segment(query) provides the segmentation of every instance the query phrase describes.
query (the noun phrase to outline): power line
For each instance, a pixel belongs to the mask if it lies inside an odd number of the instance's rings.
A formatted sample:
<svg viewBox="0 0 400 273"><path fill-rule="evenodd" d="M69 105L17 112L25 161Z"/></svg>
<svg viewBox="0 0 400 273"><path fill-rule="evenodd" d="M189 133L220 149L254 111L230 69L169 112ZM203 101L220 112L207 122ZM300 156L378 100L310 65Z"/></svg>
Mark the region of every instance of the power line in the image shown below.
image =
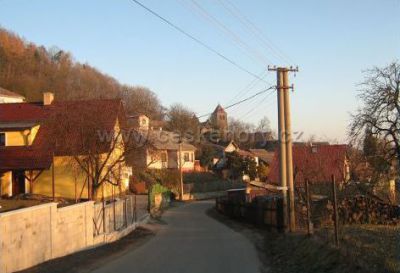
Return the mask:
<svg viewBox="0 0 400 273"><path fill-rule="evenodd" d="M238 49L245 55L253 61L260 63L265 67L265 63L260 59L256 58L247 52L240 43L242 41L238 41L237 35L233 34L233 35L227 31L225 26L223 27L210 18L211 17L204 9L197 6L196 5L192 0L191 4L184 0L177 0L182 6L193 14L204 20L208 22L212 25L217 27L220 32L224 35L228 37L226 38L232 39L234 46Z"/></svg>
<svg viewBox="0 0 400 273"><path fill-rule="evenodd" d="M239 99L243 97L247 94L255 87L256 87L259 82L259 80L258 79L254 79L244 87L238 91L234 97L229 101L229 103L235 100L235 99ZM258 76L264 79L269 75L265 73L268 71L266 70L268 69L264 69ZM272 84L273 83L268 82L271 86Z"/></svg>
<svg viewBox="0 0 400 273"><path fill-rule="evenodd" d="M256 38L258 38L262 45L267 48L280 59L287 63L294 62L290 57L283 53L283 51L279 49L279 47L274 44L253 22L244 15L238 7L234 5L231 1L227 0L218 0L222 7L224 7L233 17L237 18L242 25Z"/></svg>
<svg viewBox="0 0 400 273"><path fill-rule="evenodd" d="M247 117L261 106L262 106L265 101L274 93L272 92L269 93L261 100L254 106L248 111L245 114L241 116L241 120L242 119L248 118Z"/></svg>
<svg viewBox="0 0 400 273"><path fill-rule="evenodd" d="M254 98L270 90L275 89L275 86L271 86L268 88L263 90L256 93L251 96L239 101L232 104L224 107L225 111L226 110L233 107L245 102ZM205 117L211 115L212 113L205 114L197 117L200 118Z"/></svg>
<svg viewBox="0 0 400 273"><path fill-rule="evenodd" d="M243 67L238 64L234 61L224 55L210 46L200 40L173 23L159 14L146 6L137 0L130 0L134 3L138 5L144 9L170 26L184 35L196 42L202 46L220 57L226 61L230 63L239 69L256 78L260 80L265 82L265 80Z"/></svg>
<svg viewBox="0 0 400 273"><path fill-rule="evenodd" d="M237 34L226 26L226 25L211 14L195 0L187 0L189 1L181 0L177 0L183 7L193 14L208 22L223 34L232 40L235 46L240 50L247 56L252 59L262 63L264 65L265 63L259 57L255 58L244 49L251 49L249 45L244 42ZM236 94L230 99L228 103L232 102L239 98L243 97L255 87L259 81L259 79L255 78L252 81L242 88L238 90ZM257 74L260 78L265 79L267 75L263 75L269 70L265 69L259 74ZM256 51L252 51L253 54ZM242 47L245 46L246 48ZM270 82L267 83L271 84Z"/></svg>
<svg viewBox="0 0 400 273"><path fill-rule="evenodd" d="M263 109L268 109L273 107L276 106L276 101L272 99L272 100L265 101L267 102L262 105L260 105L258 106L263 106ZM245 119L251 119L253 117L257 114L257 110L256 112L251 113L245 117L247 118ZM265 113L264 114L265 116Z"/></svg>
<svg viewBox="0 0 400 273"><path fill-rule="evenodd" d="M272 86L255 94L251 96L239 101L235 103L225 107L225 109L228 109L234 106L238 105L251 99L257 96L270 90L275 88L275 86Z"/></svg>
<svg viewBox="0 0 400 273"><path fill-rule="evenodd" d="M249 52L254 56L254 60L261 62L264 65L272 62L260 52L257 49L253 48L237 34L228 27L205 9L201 4L195 0L191 0L192 5L198 10L200 11L202 15L214 25L218 27L221 30L243 49L248 51Z"/></svg>

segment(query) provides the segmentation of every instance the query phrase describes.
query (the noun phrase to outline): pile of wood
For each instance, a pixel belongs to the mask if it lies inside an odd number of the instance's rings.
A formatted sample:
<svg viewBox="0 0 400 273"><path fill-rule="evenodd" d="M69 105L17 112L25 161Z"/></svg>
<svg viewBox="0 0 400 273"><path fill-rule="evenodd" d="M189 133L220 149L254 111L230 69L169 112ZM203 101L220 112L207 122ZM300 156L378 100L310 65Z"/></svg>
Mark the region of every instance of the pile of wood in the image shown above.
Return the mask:
<svg viewBox="0 0 400 273"><path fill-rule="evenodd" d="M400 225L400 206L397 206L385 203L376 198L363 195L357 195L355 196L342 198L338 200L338 206L339 222L341 225L348 224L371 224L394 225ZM313 200L311 204L311 220L313 223L315 228L322 226L332 226L334 223L334 217L333 202L328 198L318 200ZM307 207L303 202L298 202L296 209L298 226L305 227L307 219L306 220Z"/></svg>
<svg viewBox="0 0 400 273"><path fill-rule="evenodd" d="M350 197L340 200L338 208L339 212L339 221L343 224L383 224L387 225L392 224L400 224L400 206L395 206L381 202L376 199L362 195L358 195L360 196ZM333 207L329 203L327 207L333 220Z"/></svg>

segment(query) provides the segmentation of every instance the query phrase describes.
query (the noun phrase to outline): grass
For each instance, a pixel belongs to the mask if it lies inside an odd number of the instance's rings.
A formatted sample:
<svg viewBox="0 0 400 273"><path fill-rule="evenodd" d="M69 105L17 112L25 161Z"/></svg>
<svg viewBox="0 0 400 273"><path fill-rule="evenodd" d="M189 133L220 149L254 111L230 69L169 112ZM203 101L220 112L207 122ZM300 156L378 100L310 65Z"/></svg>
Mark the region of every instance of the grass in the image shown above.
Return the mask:
<svg viewBox="0 0 400 273"><path fill-rule="evenodd" d="M351 256L358 265L367 268L371 272L385 272L389 273L400 272L400 226L366 225L350 225L340 227L340 250L344 256ZM333 230L328 228L318 231L317 235L327 240L333 240Z"/></svg>
<svg viewBox="0 0 400 273"><path fill-rule="evenodd" d="M266 261L265 263L271 270L267 272L286 273L298 272L305 273L317 273L321 272L328 273L391 273L400 272L400 226L366 225L361 225L341 226L339 235L340 243L339 248L334 247L334 236L332 228L323 228L315 230L315 235L309 237L303 232L284 234L257 228L249 224L235 221L214 211L210 215L231 227L237 231L247 235L255 245ZM254 234L262 234L261 238L253 239Z"/></svg>
<svg viewBox="0 0 400 273"><path fill-rule="evenodd" d="M316 272L337 273L345 272L396 273L400 272L400 226L369 225L341 226L339 237L339 248L333 247L334 237L332 228L324 228L316 231L315 236L310 237L303 234L286 234L288 235L266 233L266 250L274 269L274 272L302 272L306 273Z"/></svg>
<svg viewBox="0 0 400 273"><path fill-rule="evenodd" d="M352 258L344 255L337 249L317 236L310 237L303 233L284 234L259 228L252 225L236 221L218 213L215 209L209 211L210 216L222 222L238 232L243 234L253 242L259 254L260 259L264 265L262 272L287 273L369 273L369 271L357 265Z"/></svg>
<svg viewBox="0 0 400 273"><path fill-rule="evenodd" d="M272 266L273 272L280 273L296 272L309 273L321 272L328 273L346 273L369 272L358 266L348 257L344 256L336 249L314 237L309 237L304 234L290 234L286 235L274 233L267 233L265 237L265 248L266 254Z"/></svg>

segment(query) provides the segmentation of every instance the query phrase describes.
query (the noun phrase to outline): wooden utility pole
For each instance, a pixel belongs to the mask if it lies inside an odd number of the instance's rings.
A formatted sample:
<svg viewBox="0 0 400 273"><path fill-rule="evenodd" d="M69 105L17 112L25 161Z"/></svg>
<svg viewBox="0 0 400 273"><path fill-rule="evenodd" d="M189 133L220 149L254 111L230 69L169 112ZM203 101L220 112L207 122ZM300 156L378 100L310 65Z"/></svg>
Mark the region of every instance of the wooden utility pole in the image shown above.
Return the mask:
<svg viewBox="0 0 400 273"><path fill-rule="evenodd" d="M283 207L283 221L284 229L287 230L287 182L286 173L287 175L286 166L286 147L285 142L286 142L284 108L283 83L283 74L281 69L276 67L272 68L268 68L269 71L277 71L277 93L278 115L278 131L279 153L279 174L280 186L282 187Z"/></svg>
<svg viewBox="0 0 400 273"><path fill-rule="evenodd" d="M180 141L179 146L179 157L178 155L179 163L180 180L181 197L181 201L183 201L184 193L183 179L182 162L182 141Z"/></svg>
<svg viewBox="0 0 400 273"><path fill-rule="evenodd" d="M289 90L294 88L289 85L288 72L296 72L299 70L291 68L284 68L282 72L283 74L283 84L284 100L285 104L284 109L285 115L286 151L286 166L289 191L289 217L290 231L294 232L296 228L295 206L294 185L293 165L292 142L291 117L290 102L290 95Z"/></svg>
<svg viewBox="0 0 400 273"><path fill-rule="evenodd" d="M295 231L296 226L295 213L294 187L293 174L292 136L291 129L291 115L290 106L289 89L293 89L293 87L289 85L288 72L297 72L299 68L273 67L267 70L277 72L277 88L278 110L278 132L280 163L280 183L282 187L283 203L283 212L285 229L289 221L289 228L291 232ZM289 190L289 200L290 202L288 211L288 188Z"/></svg>

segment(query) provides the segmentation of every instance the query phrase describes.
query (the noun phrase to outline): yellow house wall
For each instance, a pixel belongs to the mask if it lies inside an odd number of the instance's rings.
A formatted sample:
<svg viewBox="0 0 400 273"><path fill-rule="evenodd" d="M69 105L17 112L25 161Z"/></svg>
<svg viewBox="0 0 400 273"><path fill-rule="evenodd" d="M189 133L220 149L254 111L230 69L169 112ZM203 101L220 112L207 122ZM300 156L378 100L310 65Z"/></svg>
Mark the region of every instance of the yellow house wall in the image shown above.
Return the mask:
<svg viewBox="0 0 400 273"><path fill-rule="evenodd" d="M31 132L28 138L28 143L29 141L28 145L32 145L33 142L39 130L40 126L41 125L36 125L38 126L34 126L31 130Z"/></svg>
<svg viewBox="0 0 400 273"><path fill-rule="evenodd" d="M72 199L79 198L88 198L88 191L87 184L85 184L86 176L85 172L75 165L76 164L71 157L55 157L54 166L55 196ZM50 169L42 172L42 173L35 182L33 188L33 193L40 194L48 196L52 196L52 169ZM119 187L106 183L104 187L104 196L108 197L112 196L114 187L114 194L117 195L120 191ZM121 190L124 191L129 187L129 177L121 177ZM99 189L98 196L100 199L101 195L101 189Z"/></svg>
<svg viewBox="0 0 400 273"><path fill-rule="evenodd" d="M79 198L88 198L88 187L85 183L87 175L77 164L77 162L71 157L66 156L62 157L54 157L54 173L55 195L56 197L60 197L72 199ZM52 167L48 170L44 170L34 183L33 188L33 193L40 194L48 196L52 196ZM104 187L104 195L107 197L117 194L121 191L125 191L129 186L129 175L132 173L130 167L126 167L123 163L121 167L122 168L121 187L116 186L106 183ZM118 140L119 142L116 147L108 162L111 163L115 162L119 157L123 151L122 145L118 145L122 142L122 136ZM37 126L31 129L31 140L32 142L40 126ZM22 138L18 139L16 133L14 143L21 143ZM102 190L99 188L97 195L100 198L102 194ZM118 122L116 122L115 131L118 132L119 128ZM107 154L101 155L105 158Z"/></svg>
<svg viewBox="0 0 400 273"><path fill-rule="evenodd" d="M7 172L2 176L0 178L0 182L1 190L0 195L2 196L6 195L7 196L11 196L12 194L12 174L11 172Z"/></svg>
<svg viewBox="0 0 400 273"><path fill-rule="evenodd" d="M54 162L54 173L55 195L57 197L69 198L74 199L79 196L81 190L83 186L85 181L85 177L84 173L76 170L75 169L71 161L72 161L70 157L55 157ZM48 196L52 196L52 167L48 170L44 170L42 173L34 183L33 189L33 193L40 194ZM82 198L88 198L87 189L82 193ZM76 184L76 192L75 189L75 182Z"/></svg>
<svg viewBox="0 0 400 273"><path fill-rule="evenodd" d="M24 136L24 132L22 131L17 131L5 132L6 138L6 146L20 146L31 145L40 127L39 125L33 127L27 137Z"/></svg>
<svg viewBox="0 0 400 273"><path fill-rule="evenodd" d="M23 133L24 132L17 131L15 132L6 132L6 146L24 146L25 144Z"/></svg>

